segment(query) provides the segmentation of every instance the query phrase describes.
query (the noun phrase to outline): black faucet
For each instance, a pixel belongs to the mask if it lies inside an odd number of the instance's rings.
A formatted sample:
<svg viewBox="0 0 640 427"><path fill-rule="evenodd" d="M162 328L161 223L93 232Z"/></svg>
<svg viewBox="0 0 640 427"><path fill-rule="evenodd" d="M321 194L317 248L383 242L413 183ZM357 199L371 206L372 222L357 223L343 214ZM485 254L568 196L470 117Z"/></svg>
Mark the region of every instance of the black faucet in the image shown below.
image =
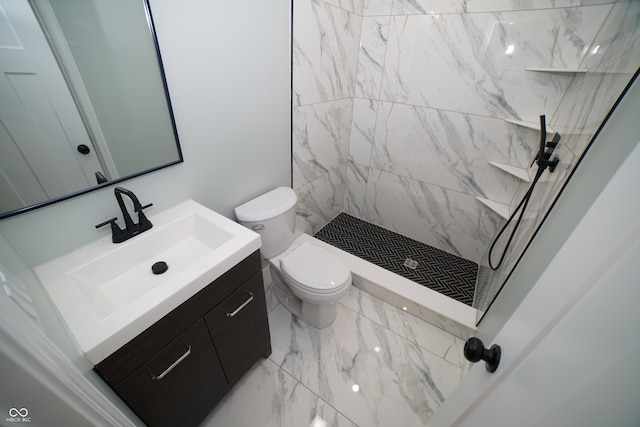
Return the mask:
<svg viewBox="0 0 640 427"><path fill-rule="evenodd" d="M121 243L153 227L151 222L144 215L143 210L151 206L152 203L142 206L135 194L131 191L121 187L115 187L114 191L117 201L122 213L125 224L125 230L121 229L116 222L117 218L115 217L95 226L97 229L110 223L112 232L112 239L113 243ZM134 210L138 216L138 223L134 223L126 207L122 195L129 197L133 204Z"/></svg>

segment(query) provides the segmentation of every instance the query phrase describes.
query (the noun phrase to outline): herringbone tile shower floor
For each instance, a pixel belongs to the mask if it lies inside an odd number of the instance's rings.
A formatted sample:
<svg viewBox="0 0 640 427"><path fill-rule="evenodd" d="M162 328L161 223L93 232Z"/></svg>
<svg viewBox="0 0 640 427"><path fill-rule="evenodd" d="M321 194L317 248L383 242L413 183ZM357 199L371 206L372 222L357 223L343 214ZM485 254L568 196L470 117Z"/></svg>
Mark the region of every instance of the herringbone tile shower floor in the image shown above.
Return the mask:
<svg viewBox="0 0 640 427"><path fill-rule="evenodd" d="M342 213L316 233L315 237L354 255L463 303L468 305L472 305L478 267L475 263L385 229L354 217L345 213ZM405 265L406 259L418 262L415 270Z"/></svg>

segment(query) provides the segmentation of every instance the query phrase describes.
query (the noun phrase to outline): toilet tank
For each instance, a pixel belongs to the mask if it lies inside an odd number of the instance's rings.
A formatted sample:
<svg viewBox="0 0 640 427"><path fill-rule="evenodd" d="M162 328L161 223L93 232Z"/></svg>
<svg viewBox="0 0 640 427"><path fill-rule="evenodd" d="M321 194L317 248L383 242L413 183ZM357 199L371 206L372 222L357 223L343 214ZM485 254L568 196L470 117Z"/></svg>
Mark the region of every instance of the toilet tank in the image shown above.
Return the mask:
<svg viewBox="0 0 640 427"><path fill-rule="evenodd" d="M295 226L295 208L297 197L294 191L287 187L280 187L245 203L235 208L235 215L240 224L260 234L262 243L260 251L263 257L267 259L279 254L289 247L294 240Z"/></svg>

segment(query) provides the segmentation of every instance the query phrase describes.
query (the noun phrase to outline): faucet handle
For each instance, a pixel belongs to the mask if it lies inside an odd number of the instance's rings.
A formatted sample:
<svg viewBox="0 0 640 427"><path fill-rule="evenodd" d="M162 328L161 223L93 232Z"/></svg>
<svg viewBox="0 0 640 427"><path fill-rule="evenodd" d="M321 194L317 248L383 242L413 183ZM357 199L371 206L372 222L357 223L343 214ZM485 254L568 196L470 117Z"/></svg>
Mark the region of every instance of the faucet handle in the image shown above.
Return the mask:
<svg viewBox="0 0 640 427"><path fill-rule="evenodd" d="M117 216L95 226L96 229L109 224L111 225L112 237L112 243L120 243L125 240L126 240L124 231L116 224Z"/></svg>
<svg viewBox="0 0 640 427"><path fill-rule="evenodd" d="M152 206L153 206L153 203L149 203L149 204L142 206L138 209L136 209L136 210L138 217L138 221L137 228L140 233L149 229L152 228L153 225L145 215L143 211L143 210Z"/></svg>
<svg viewBox="0 0 640 427"><path fill-rule="evenodd" d="M106 225L111 224L112 226L115 225L117 226L117 224L115 224L116 219L117 221L117 216L95 226L96 230L97 229Z"/></svg>

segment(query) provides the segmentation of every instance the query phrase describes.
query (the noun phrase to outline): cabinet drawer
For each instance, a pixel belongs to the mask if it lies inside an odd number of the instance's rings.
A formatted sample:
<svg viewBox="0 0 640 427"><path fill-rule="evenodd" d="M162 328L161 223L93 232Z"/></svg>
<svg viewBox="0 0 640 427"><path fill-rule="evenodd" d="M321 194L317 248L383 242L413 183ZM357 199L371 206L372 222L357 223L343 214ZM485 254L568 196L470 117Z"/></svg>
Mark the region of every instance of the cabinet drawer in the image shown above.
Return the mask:
<svg viewBox="0 0 640 427"><path fill-rule="evenodd" d="M201 318L128 377L115 389L145 423L151 426L184 426L197 425L210 411L229 388L205 323Z"/></svg>
<svg viewBox="0 0 640 427"><path fill-rule="evenodd" d="M267 317L265 296L261 273L258 273L214 309L205 316L206 323L223 366L228 380L231 385L235 384L246 371L261 357L266 357L271 353L270 336Z"/></svg>

